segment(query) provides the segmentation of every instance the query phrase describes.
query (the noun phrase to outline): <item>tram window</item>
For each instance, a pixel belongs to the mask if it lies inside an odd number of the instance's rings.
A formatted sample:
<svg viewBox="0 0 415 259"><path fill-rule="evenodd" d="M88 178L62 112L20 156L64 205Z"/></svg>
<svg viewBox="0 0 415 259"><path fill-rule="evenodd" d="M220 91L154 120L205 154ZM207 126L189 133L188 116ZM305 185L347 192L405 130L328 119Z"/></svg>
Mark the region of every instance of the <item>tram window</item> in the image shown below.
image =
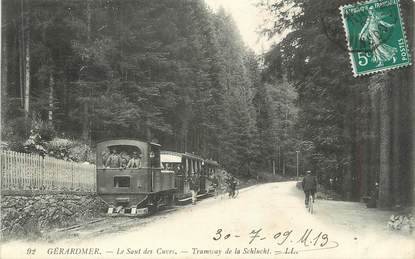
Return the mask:
<svg viewBox="0 0 415 259"><path fill-rule="evenodd" d="M128 176L115 176L114 179L114 187L130 187L130 177Z"/></svg>
<svg viewBox="0 0 415 259"><path fill-rule="evenodd" d="M107 146L107 148L101 152L101 158L98 162L98 168L123 168L127 167L128 163L135 157L137 161L130 167L135 168L139 168L142 162L141 160L143 156L143 152L139 147L130 145L113 145L111 146Z"/></svg>

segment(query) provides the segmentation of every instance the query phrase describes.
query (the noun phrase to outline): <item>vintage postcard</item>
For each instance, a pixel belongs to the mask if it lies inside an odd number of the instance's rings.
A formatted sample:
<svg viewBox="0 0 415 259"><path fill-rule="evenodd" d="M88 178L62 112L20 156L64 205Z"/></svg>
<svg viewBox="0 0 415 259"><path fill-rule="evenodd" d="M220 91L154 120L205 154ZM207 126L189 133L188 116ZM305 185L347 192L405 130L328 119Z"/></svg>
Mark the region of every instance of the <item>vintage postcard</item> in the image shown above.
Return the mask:
<svg viewBox="0 0 415 259"><path fill-rule="evenodd" d="M415 1L407 0L193 0L1 0L1 24L0 259L44 259L75 258L108 259L180 259L242 258L415 259L415 70L413 64L415 32Z"/></svg>

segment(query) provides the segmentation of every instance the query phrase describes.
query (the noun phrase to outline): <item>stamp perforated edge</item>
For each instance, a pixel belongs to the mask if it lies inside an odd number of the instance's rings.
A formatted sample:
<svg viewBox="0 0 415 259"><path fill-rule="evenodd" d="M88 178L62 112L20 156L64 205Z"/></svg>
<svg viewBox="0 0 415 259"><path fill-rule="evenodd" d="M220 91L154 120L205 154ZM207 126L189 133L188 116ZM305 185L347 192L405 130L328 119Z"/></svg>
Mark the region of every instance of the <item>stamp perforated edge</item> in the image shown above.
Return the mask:
<svg viewBox="0 0 415 259"><path fill-rule="evenodd" d="M353 56L352 49L349 42L349 32L347 28L346 20L344 10L346 8L350 8L356 5L364 5L369 4L373 2L377 2L377 0L371 0L369 1L359 1L352 4L348 4L340 6L340 14L342 18L343 28L345 32L346 36L345 38L349 53L349 58L351 67L353 72L353 76L356 78L360 76L369 75L376 74L374 73L384 72L410 66L412 65L412 58L407 38L405 25L402 18L400 0L397 0L398 13L399 17L400 24L402 28L402 32L408 56L408 62L400 64L394 66L390 66L382 68L369 70L361 73L357 73L356 65L353 61Z"/></svg>

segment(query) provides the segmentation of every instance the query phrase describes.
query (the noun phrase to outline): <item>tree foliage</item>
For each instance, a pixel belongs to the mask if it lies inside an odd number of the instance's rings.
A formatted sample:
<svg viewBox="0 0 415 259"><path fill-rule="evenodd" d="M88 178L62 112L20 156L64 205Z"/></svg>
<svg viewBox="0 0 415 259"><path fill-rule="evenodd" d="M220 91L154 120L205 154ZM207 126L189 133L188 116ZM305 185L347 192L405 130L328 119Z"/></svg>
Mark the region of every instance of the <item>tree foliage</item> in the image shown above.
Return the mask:
<svg viewBox="0 0 415 259"><path fill-rule="evenodd" d="M329 184L329 178L335 179L336 189L347 198L355 198L372 188L368 187L364 190L363 186L379 181L379 172L383 170L376 155L393 147L382 144L384 139L393 138L387 134L379 136L379 124L368 125L379 116L381 122L387 120L390 110L379 115L379 110L371 110L373 100L372 95L378 95L393 82L402 89L406 87L407 81L411 76L410 70L405 68L398 72L389 72L390 75L400 73L402 77L372 76L361 77L357 79L352 76L344 32L339 11L340 6L352 2L344 0L327 1L284 0L262 1L259 6L268 11L272 24L267 23L263 32L271 37L288 29L288 35L278 44L272 47L267 55L265 77L275 82L275 78L286 77L297 93L298 118L296 126L299 130L298 137L302 142L297 143L304 160L304 166L316 173L323 184ZM409 1L401 1L404 11L405 23L410 24L408 8L414 4ZM395 121L405 121L405 114L395 114ZM412 139L411 135L401 132L400 138ZM391 100L389 96L379 100L387 103ZM400 156L408 156L403 151ZM396 133L401 131L396 127ZM367 147L372 145L372 151ZM397 92L401 90L390 90Z"/></svg>
<svg viewBox="0 0 415 259"><path fill-rule="evenodd" d="M23 140L30 135L30 127L24 126L25 131L19 133L14 130L25 115L20 102L24 97L22 90L26 86L17 80L22 72L20 43L19 32L30 31L30 37L31 75L30 115L38 117L52 125L57 135L80 139L89 145L102 138L125 137L159 141L165 149L196 153L209 158L217 159L232 173L249 175L252 165L252 155L258 152L255 140L256 128L256 116L253 98L258 78L258 64L252 53L248 51L242 42L232 19L224 10L214 13L201 1L174 0L170 1L156 0L152 1L84 0L61 1L55 0L6 0L4 4L4 21L3 32L6 36L7 70L7 84L5 88L9 102L5 105L6 123L10 129L7 134ZM30 17L30 23L21 21L21 16Z"/></svg>

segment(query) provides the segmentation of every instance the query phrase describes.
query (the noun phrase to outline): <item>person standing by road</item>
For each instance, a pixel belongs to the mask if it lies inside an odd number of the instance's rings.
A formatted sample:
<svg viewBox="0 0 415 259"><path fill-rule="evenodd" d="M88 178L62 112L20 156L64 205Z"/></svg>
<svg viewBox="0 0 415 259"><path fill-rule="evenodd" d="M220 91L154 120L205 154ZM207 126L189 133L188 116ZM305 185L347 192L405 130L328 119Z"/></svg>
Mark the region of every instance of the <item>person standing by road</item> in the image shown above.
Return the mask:
<svg viewBox="0 0 415 259"><path fill-rule="evenodd" d="M192 204L195 205L197 200L197 194L199 187L199 181L197 175L193 172L190 179L190 186L189 186L191 191L192 197Z"/></svg>
<svg viewBox="0 0 415 259"><path fill-rule="evenodd" d="M214 173L211 178L212 186L214 189L214 198L216 199L219 194L219 181L218 176Z"/></svg>
<svg viewBox="0 0 415 259"><path fill-rule="evenodd" d="M311 174L311 171L307 171L305 176L302 182L302 187L305 194L305 205L308 206L308 203L310 195L312 196L314 203L315 198L315 194L317 187L317 181L316 177Z"/></svg>
<svg viewBox="0 0 415 259"><path fill-rule="evenodd" d="M233 175L229 174L226 180L228 186L228 190L229 198L234 198L235 196L236 187L238 183L237 184L237 180Z"/></svg>

